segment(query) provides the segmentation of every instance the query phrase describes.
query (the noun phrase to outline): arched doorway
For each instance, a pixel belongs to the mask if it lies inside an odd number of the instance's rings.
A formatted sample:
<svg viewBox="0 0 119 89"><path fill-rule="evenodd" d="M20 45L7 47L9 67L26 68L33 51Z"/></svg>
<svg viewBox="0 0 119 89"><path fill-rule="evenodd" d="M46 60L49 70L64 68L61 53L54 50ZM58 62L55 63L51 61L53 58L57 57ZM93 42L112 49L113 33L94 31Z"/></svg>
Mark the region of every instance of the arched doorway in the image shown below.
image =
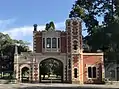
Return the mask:
<svg viewBox="0 0 119 89"><path fill-rule="evenodd" d="M48 83L52 83L50 82L55 83L59 83L63 82L63 63L60 61L56 59L52 58L47 58L49 59L46 59L40 62L39 68L40 66L39 71L39 76L40 82L43 82L46 83L44 82Z"/></svg>
<svg viewBox="0 0 119 89"><path fill-rule="evenodd" d="M28 83L29 81L29 68L27 67L23 67L21 70L21 79L23 83Z"/></svg>

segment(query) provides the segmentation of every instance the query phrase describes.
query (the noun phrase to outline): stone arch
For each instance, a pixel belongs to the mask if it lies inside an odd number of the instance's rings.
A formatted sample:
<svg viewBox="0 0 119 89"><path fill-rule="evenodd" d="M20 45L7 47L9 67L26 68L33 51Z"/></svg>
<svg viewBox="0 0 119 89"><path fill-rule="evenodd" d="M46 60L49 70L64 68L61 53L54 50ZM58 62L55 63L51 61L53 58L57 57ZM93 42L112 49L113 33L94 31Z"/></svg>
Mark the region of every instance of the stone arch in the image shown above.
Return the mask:
<svg viewBox="0 0 119 89"><path fill-rule="evenodd" d="M65 70L64 72L65 65L64 61L58 58L54 57L46 57L42 59L39 61L39 79L41 83L40 76L41 78L40 73L40 65L43 61L51 59L58 61L60 64L61 62L62 67L63 71L62 69L62 74L61 78L62 76L61 81L62 83L64 80L64 74Z"/></svg>
<svg viewBox="0 0 119 89"><path fill-rule="evenodd" d="M25 67L29 68L30 70L30 65L28 64L23 64L20 66L20 70L21 69Z"/></svg>
<svg viewBox="0 0 119 89"><path fill-rule="evenodd" d="M79 42L78 39L74 39L71 41L75 42L76 40L77 44Z"/></svg>
<svg viewBox="0 0 119 89"><path fill-rule="evenodd" d="M45 60L50 59L50 58L55 59L62 62L64 66L65 64L65 60L60 58L58 58L54 56L47 56L49 57L45 57L39 60L39 65L41 61Z"/></svg>
<svg viewBox="0 0 119 89"><path fill-rule="evenodd" d="M31 68L29 64L22 64L20 67L20 82L22 82L22 69L24 68L28 68L29 72L29 76L28 74L29 78L29 83L31 79L30 80L31 76L30 77L31 73Z"/></svg>

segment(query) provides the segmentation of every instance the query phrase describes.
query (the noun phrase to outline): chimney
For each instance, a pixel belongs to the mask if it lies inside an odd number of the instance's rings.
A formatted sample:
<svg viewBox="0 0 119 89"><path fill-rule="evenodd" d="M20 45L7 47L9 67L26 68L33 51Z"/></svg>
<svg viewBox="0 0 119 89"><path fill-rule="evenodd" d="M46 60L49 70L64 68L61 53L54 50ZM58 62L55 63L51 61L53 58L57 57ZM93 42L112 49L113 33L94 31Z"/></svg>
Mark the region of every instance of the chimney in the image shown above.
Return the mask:
<svg viewBox="0 0 119 89"><path fill-rule="evenodd" d="M37 31L37 24L32 25L34 26L34 31Z"/></svg>

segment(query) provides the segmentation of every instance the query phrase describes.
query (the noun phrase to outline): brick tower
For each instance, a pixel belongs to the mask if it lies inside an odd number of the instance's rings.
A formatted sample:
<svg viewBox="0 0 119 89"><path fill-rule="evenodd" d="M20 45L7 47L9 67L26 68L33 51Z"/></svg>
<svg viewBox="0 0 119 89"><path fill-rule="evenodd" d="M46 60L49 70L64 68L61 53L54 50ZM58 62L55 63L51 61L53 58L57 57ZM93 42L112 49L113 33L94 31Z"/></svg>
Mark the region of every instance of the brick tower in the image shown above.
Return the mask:
<svg viewBox="0 0 119 89"><path fill-rule="evenodd" d="M68 74L72 76L71 79L72 79L72 83L79 83L80 79L79 81L80 77L79 79L80 75L80 71L81 72L79 65L80 65L82 49L82 33L81 20L77 18L72 18L74 19L70 19L66 20L66 25L67 37L68 41L67 39L68 44L67 44L68 46L67 47L68 53L66 54L70 55L68 57L70 58L68 58L71 63L72 67L71 65L71 69L68 69L69 73L71 72L72 69L72 75L70 74Z"/></svg>

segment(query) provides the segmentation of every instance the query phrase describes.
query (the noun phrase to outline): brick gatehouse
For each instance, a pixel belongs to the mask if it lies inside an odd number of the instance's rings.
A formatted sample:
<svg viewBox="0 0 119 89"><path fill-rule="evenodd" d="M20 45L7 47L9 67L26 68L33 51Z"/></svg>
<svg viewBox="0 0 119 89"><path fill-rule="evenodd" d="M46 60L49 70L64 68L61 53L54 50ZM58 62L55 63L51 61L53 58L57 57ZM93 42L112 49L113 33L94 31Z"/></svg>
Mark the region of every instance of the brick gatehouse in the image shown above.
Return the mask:
<svg viewBox="0 0 119 89"><path fill-rule="evenodd" d="M16 77L19 82L22 82L22 76L21 74L23 69L25 68L29 70L28 73L29 82L37 82L35 83L41 82L40 75L40 63L45 60L52 58L61 62L62 64L62 82L73 83L85 84L88 83L102 83L104 73L103 60L103 53L83 53L82 31L82 22L80 19L76 18L70 18L72 19L67 19L65 24L66 26L65 28L66 30L67 31L53 30L52 26L48 31L44 30L42 31L38 31L37 26L37 24L34 25L33 38L33 52L21 53L19 56L17 53L17 49L16 47L16 52L14 58L14 70Z"/></svg>

